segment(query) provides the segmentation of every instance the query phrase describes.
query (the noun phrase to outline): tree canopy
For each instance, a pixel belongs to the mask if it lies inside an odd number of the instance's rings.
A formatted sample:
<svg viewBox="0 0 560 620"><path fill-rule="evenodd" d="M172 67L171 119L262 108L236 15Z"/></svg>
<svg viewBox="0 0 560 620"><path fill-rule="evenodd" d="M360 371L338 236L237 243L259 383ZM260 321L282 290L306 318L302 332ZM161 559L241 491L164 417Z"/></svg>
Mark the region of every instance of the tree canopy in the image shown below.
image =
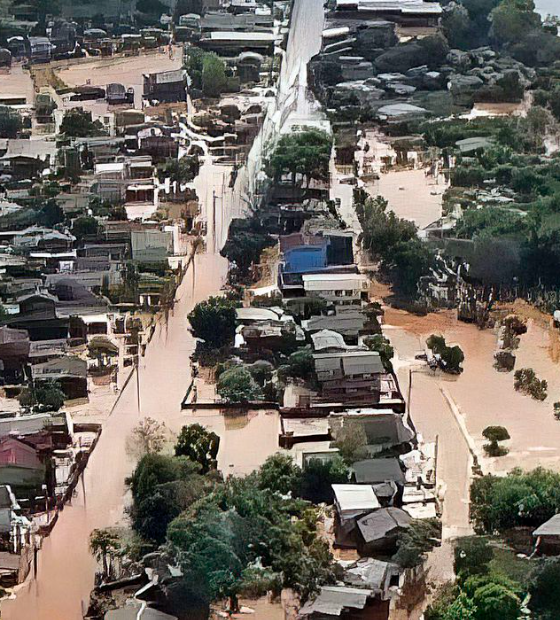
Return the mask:
<svg viewBox="0 0 560 620"><path fill-rule="evenodd" d="M222 297L210 297L208 300L198 303L188 316L192 331L194 336L204 341L205 345L209 348L219 348L232 343L235 335L236 323L236 312L234 303Z"/></svg>
<svg viewBox="0 0 560 620"><path fill-rule="evenodd" d="M209 431L200 424L192 424L183 426L176 443L175 448L175 455L186 457L192 461L200 465L202 473L207 473L211 469L216 467L216 461L220 443L220 438L216 433Z"/></svg>
<svg viewBox="0 0 560 620"><path fill-rule="evenodd" d="M281 137L273 152L266 162L265 168L269 177L278 182L285 176L290 176L293 185L300 179L308 184L312 179L325 181L328 177L332 146L332 138L324 131L312 128L306 128L302 131L295 131Z"/></svg>

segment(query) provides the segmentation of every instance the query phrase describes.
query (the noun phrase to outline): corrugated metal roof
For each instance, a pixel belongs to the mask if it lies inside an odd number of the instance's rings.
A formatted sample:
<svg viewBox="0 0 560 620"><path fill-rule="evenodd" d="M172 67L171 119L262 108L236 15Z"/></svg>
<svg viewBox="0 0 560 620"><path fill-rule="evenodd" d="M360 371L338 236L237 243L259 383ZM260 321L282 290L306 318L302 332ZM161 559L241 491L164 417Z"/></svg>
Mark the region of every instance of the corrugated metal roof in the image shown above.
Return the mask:
<svg viewBox="0 0 560 620"><path fill-rule="evenodd" d="M345 608L362 609L366 606L368 598L373 595L372 591L365 589L342 586L325 586L321 588L318 596L312 601L305 604L300 611L300 616L307 616L315 613L332 616L340 616Z"/></svg>

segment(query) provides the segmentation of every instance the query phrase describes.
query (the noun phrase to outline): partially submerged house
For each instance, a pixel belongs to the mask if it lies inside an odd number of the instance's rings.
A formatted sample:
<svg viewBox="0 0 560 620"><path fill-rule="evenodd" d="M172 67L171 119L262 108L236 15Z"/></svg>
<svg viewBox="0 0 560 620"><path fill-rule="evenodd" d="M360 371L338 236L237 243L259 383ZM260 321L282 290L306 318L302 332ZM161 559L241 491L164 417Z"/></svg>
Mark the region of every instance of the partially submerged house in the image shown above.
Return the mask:
<svg viewBox="0 0 560 620"><path fill-rule="evenodd" d="M366 350L349 350L313 354L316 378L321 388L321 398L332 401L342 401L348 403L362 403L367 402L371 404L379 402L381 390L381 376L385 371L379 353Z"/></svg>

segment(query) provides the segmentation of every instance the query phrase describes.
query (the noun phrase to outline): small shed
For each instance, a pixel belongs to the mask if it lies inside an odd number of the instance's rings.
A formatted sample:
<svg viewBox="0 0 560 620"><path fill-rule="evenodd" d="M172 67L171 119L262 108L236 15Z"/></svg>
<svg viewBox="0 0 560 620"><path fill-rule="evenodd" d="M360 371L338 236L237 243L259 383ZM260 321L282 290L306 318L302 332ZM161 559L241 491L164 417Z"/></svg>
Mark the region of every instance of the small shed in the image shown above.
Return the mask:
<svg viewBox="0 0 560 620"><path fill-rule="evenodd" d="M556 514L550 519L544 523L533 532L533 537L536 539L535 544L535 548L537 552L547 555L560 555L560 514Z"/></svg>

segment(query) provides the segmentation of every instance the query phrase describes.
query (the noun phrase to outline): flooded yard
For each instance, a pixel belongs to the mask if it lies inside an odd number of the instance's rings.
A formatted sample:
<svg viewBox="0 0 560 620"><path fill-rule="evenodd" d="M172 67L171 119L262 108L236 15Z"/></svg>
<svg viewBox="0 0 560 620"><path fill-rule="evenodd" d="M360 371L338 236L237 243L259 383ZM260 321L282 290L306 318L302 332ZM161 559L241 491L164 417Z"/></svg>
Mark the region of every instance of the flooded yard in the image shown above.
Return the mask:
<svg viewBox="0 0 560 620"><path fill-rule="evenodd" d="M173 58L170 58L166 50L156 51L139 56L123 57L116 57L88 60L62 67L57 73L60 79L70 87L79 86L90 84L94 86L106 87L110 83L122 83L126 88L133 87L135 94L135 109L142 109L141 101L143 90L143 74L179 69L182 65L182 57L181 50L178 46L174 51ZM81 105L94 106L107 105L103 102L77 102Z"/></svg>
<svg viewBox="0 0 560 620"><path fill-rule="evenodd" d="M457 321L452 312L443 312L425 317L412 317L403 312L389 309L386 316L386 332L397 350L402 374L411 366L419 369L415 374L412 395L413 416L420 432L427 433L432 426L440 435L440 440L445 441L445 433L438 430L442 415L441 403L436 397L437 391L446 393L464 418L466 428L482 461L483 469L488 472L506 472L522 463L525 470L540 466L560 471L560 423L553 417L553 403L560 400L560 377L557 358L558 335L555 329L529 318L527 333L522 336L517 355L516 369L533 368L540 379L546 379L548 383L548 397L543 403L515 391L513 373L499 372L493 368L497 339L495 330L480 330L475 326ZM458 344L465 353L464 372L456 377L438 372L434 374L414 360L415 353L423 349L425 341L433 333L442 333L449 343ZM498 458L484 457L482 430L489 425L506 426L512 438L506 445L511 449L507 456ZM432 414L425 408L415 413L418 400L422 403L431 399L425 397L424 392L430 393L436 400L431 406Z"/></svg>

